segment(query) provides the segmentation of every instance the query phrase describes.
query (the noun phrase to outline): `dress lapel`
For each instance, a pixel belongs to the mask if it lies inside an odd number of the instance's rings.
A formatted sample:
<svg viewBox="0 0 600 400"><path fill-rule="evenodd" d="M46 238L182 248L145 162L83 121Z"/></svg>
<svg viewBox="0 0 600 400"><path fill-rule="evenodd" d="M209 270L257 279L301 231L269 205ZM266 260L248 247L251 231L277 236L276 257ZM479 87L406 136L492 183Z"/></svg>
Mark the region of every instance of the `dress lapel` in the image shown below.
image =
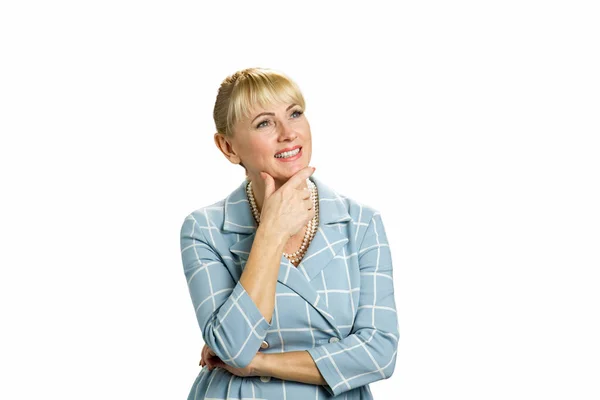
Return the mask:
<svg viewBox="0 0 600 400"><path fill-rule="evenodd" d="M319 199L319 222L318 229L305 254L297 268L286 259L282 254L278 276L278 281L292 290L302 297L326 318L337 335L339 332L333 316L311 282L331 261L338 254L349 240L342 232L347 230L337 225L346 223L351 220L341 196L313 176L309 177L317 187ZM251 212L245 188L248 181L244 181L240 186L225 199L223 231L232 232L245 235L230 247L230 251L242 259L242 268L244 267L252 247L257 227Z"/></svg>

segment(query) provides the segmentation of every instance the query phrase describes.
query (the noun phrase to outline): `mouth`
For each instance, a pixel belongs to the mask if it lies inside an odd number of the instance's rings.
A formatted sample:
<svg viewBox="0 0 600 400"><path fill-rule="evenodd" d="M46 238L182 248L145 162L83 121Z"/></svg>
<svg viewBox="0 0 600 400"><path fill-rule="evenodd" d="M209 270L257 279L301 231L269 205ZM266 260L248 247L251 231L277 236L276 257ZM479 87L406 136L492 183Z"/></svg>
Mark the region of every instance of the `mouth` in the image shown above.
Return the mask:
<svg viewBox="0 0 600 400"><path fill-rule="evenodd" d="M301 150L302 146L298 145L293 147L284 149L280 151L273 156L276 158L281 158L290 157L295 155Z"/></svg>
<svg viewBox="0 0 600 400"><path fill-rule="evenodd" d="M276 154L275 153L274 159L275 158L280 161L284 162L288 162L293 161L301 157L302 155L302 146L298 145L290 149L286 149Z"/></svg>

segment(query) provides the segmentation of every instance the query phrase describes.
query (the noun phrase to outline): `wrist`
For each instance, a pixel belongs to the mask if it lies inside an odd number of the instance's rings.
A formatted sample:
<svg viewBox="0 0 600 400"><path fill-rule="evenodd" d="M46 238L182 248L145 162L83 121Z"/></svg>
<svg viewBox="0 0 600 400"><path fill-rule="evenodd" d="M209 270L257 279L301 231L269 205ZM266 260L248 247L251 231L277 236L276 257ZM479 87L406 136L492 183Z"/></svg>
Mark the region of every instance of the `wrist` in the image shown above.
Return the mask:
<svg viewBox="0 0 600 400"><path fill-rule="evenodd" d="M258 352L255 357L256 359L254 365L254 375L257 376L267 376L268 374L268 357L267 359L268 354L264 353Z"/></svg>
<svg viewBox="0 0 600 400"><path fill-rule="evenodd" d="M284 248L286 243L289 238L285 233L279 232L275 229L267 222L260 221L262 223L258 226L255 239L259 237L263 239L269 243L274 243L282 249Z"/></svg>

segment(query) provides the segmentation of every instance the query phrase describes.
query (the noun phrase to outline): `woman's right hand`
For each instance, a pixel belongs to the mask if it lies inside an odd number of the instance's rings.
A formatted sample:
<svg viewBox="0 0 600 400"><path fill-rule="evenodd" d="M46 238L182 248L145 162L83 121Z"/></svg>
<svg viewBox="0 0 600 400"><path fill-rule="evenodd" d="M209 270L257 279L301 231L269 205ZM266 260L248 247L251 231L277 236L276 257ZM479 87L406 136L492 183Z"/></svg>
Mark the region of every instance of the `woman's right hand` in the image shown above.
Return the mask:
<svg viewBox="0 0 600 400"><path fill-rule="evenodd" d="M203 367L206 365L208 367L209 371L215 368L215 363L220 360L208 345L205 344L201 352L201 359L199 365Z"/></svg>
<svg viewBox="0 0 600 400"><path fill-rule="evenodd" d="M302 188L306 181L314 172L315 168L307 166L289 178L289 180L277 190L275 190L274 180L268 173L260 172L265 185L265 190L262 208L260 218L261 224L266 224L277 233L283 236L286 240L300 231L313 218L315 211L311 197L311 192L310 188Z"/></svg>

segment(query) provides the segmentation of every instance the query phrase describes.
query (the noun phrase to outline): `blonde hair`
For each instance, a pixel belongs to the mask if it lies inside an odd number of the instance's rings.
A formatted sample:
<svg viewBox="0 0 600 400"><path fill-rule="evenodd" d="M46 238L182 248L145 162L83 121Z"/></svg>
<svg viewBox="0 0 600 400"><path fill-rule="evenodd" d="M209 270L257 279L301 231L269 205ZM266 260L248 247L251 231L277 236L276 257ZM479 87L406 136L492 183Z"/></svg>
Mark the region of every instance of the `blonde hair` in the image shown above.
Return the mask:
<svg viewBox="0 0 600 400"><path fill-rule="evenodd" d="M218 92L214 108L213 115L217 132L229 137L233 136L233 126L244 117L248 117L253 108L258 105L263 108L275 103L296 103L304 110L305 106L304 98L297 84L284 74L275 70L263 68L248 68L236 72L228 77L222 82Z"/></svg>

